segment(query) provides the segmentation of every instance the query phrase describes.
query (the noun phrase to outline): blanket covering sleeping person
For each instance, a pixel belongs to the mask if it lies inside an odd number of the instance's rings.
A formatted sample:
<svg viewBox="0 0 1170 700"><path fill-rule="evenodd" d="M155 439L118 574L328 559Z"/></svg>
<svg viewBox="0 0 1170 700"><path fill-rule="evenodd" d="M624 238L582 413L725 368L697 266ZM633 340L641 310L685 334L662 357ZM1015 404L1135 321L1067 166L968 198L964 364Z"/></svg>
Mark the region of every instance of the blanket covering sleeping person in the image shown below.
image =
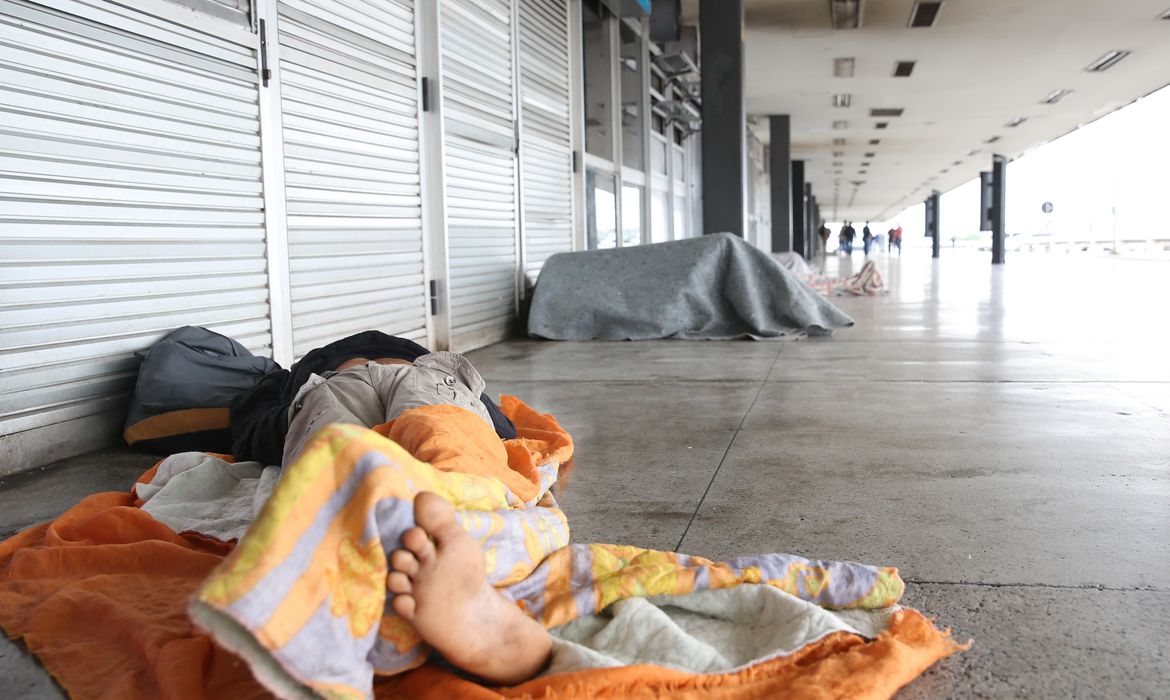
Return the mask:
<svg viewBox="0 0 1170 700"><path fill-rule="evenodd" d="M270 697L380 698L625 697L888 697L934 662L959 648L919 613L895 605L904 587L895 569L847 562L820 562L787 555L766 555L723 562L626 546L570 543L568 524L550 489L572 457L573 441L553 417L533 410L514 397L503 397L501 408L517 428L517 438L501 441L481 417L454 406L422 406L374 429L336 424L319 433L284 473L247 532L234 546L195 532L177 533L146 513L137 494L96 494L52 522L29 529L0 544L0 626L25 642L73 697ZM545 674L516 686L488 689L434 661L410 625L393 614L386 585L388 555L413 523L412 498L420 491L435 492L455 505L460 524L482 544L488 578L501 594L555 635L553 662ZM146 486L167 469L165 461L139 480ZM179 479L172 468L156 499ZM223 459L185 460L192 470Z"/></svg>

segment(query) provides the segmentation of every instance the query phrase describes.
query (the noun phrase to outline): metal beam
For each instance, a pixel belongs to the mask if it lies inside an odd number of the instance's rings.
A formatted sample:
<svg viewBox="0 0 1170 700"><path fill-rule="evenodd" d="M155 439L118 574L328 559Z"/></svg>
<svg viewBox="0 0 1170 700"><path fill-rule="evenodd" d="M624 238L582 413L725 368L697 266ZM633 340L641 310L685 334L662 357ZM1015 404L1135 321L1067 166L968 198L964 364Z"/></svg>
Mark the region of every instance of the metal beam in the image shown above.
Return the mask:
<svg viewBox="0 0 1170 700"><path fill-rule="evenodd" d="M729 232L744 238L747 227L746 168L746 113L744 95L744 0L700 0L699 16L701 45L702 137L703 233Z"/></svg>
<svg viewBox="0 0 1170 700"><path fill-rule="evenodd" d="M1006 224L1006 175L1007 157L1000 155L993 155L993 161L991 191L992 256L992 264L1003 264L1005 260Z"/></svg>
<svg viewBox="0 0 1170 700"><path fill-rule="evenodd" d="M770 186L772 241L772 252L787 252L793 250L791 165L790 150L790 117L786 115L770 115L769 120L770 142Z"/></svg>

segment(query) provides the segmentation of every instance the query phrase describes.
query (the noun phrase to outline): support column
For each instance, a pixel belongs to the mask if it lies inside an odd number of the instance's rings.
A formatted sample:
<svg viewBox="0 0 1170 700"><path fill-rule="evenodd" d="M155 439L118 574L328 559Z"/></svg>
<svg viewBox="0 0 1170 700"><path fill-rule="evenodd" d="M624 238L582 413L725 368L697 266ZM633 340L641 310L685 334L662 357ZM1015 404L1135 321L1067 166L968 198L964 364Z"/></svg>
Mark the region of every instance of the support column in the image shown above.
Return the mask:
<svg viewBox="0 0 1170 700"><path fill-rule="evenodd" d="M815 207L815 201L812 191L812 184L807 181L804 185L804 225L802 234L803 244L800 254L806 259L811 258L813 249L812 240L812 229Z"/></svg>
<svg viewBox="0 0 1170 700"><path fill-rule="evenodd" d="M994 154L991 183L992 264L1003 264L1005 260L1006 224L1006 173L1007 157Z"/></svg>
<svg viewBox="0 0 1170 700"><path fill-rule="evenodd" d="M744 15L743 0L700 0L700 69L702 96L702 143L703 233L730 232L743 238L747 229L746 168L746 114L744 96L744 56L743 45Z"/></svg>
<svg viewBox="0 0 1170 700"><path fill-rule="evenodd" d="M933 221L932 234L932 258L940 258L941 236L941 232L940 192L934 191L931 195L931 208Z"/></svg>
<svg viewBox="0 0 1170 700"><path fill-rule="evenodd" d="M790 117L786 115L770 115L769 120L770 142L770 186L772 241L772 252L787 252L792 250L793 243L792 216L792 203L790 143Z"/></svg>
<svg viewBox="0 0 1170 700"><path fill-rule="evenodd" d="M805 252L803 244L804 240L806 208L804 197L805 190L804 165L804 160L792 160L790 176L791 181L792 241L792 251L804 256Z"/></svg>

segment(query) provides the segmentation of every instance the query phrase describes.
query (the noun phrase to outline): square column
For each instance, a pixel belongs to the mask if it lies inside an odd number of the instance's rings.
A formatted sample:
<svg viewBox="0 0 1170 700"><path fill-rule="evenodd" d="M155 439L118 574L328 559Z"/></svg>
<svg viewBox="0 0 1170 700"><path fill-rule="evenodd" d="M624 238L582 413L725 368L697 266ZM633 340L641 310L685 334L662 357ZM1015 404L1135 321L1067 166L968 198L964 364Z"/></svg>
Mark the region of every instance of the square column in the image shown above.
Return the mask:
<svg viewBox="0 0 1170 700"><path fill-rule="evenodd" d="M702 143L703 233L730 232L743 238L747 229L746 148L746 115L744 97L744 52L743 45L744 15L743 0L700 0L699 19L701 61L700 66L702 98Z"/></svg>
<svg viewBox="0 0 1170 700"><path fill-rule="evenodd" d="M770 155L769 159L772 241L771 251L776 252L787 252L793 250L791 166L790 147L790 117L786 115L769 115Z"/></svg>

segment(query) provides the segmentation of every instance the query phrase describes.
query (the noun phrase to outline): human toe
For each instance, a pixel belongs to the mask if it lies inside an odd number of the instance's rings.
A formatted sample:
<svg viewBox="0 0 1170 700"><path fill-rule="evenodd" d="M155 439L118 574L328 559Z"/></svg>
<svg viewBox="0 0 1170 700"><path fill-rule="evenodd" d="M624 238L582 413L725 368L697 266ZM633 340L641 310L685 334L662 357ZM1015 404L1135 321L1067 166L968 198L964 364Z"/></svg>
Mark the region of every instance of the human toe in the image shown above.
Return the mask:
<svg viewBox="0 0 1170 700"><path fill-rule="evenodd" d="M406 574L399 571L393 571L387 575L386 583L387 589L396 594L407 594L411 593L413 589L413 585L410 579Z"/></svg>
<svg viewBox="0 0 1170 700"><path fill-rule="evenodd" d="M393 570L404 573L407 577L412 577L416 575L419 569L419 564L418 560L410 550L404 549L398 549L393 551L390 557L390 565Z"/></svg>

